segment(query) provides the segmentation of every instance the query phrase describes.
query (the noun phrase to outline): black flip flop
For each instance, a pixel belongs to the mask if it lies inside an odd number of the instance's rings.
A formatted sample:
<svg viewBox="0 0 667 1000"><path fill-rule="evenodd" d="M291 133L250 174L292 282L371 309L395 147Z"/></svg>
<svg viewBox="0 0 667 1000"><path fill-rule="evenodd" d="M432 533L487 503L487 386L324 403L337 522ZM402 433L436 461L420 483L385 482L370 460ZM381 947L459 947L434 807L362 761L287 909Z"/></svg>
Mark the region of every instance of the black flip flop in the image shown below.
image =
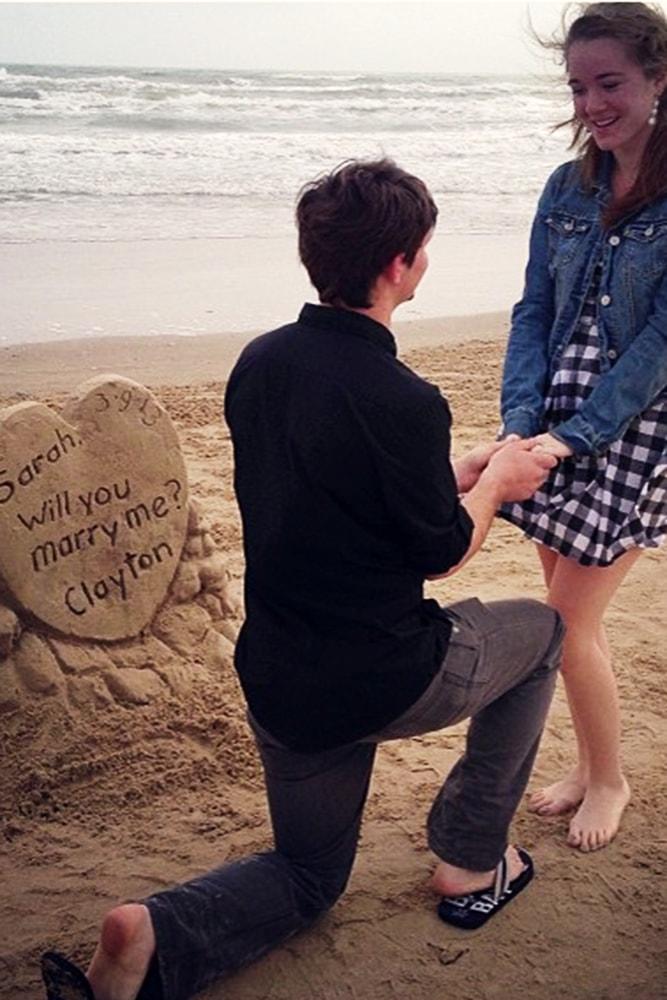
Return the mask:
<svg viewBox="0 0 667 1000"><path fill-rule="evenodd" d="M47 952L42 955L41 964L42 977L46 988L46 1000L95 1000L92 989L85 975L77 966L62 955L56 952Z"/></svg>
<svg viewBox="0 0 667 1000"><path fill-rule="evenodd" d="M531 857L524 849L516 848L524 867L515 880L509 880L505 856L497 866L494 886L462 896L443 897L438 907L438 915L445 922L462 929L470 930L479 928L498 912L521 892L533 877L534 869Z"/></svg>
<svg viewBox="0 0 667 1000"><path fill-rule="evenodd" d="M41 963L42 977L47 991L46 1000L96 1000L87 977L75 964L57 952L47 952L42 956ZM163 1000L163 993L156 959L154 957L149 967L147 974L136 1000Z"/></svg>

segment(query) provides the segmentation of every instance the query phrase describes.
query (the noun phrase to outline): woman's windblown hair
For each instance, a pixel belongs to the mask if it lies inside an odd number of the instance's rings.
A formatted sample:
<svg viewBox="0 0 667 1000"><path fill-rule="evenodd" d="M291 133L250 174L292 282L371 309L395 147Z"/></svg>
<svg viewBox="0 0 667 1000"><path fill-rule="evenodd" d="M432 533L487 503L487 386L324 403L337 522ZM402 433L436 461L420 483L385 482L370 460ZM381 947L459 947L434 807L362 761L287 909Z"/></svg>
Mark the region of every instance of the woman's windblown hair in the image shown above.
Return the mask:
<svg viewBox="0 0 667 1000"><path fill-rule="evenodd" d="M573 43L609 37L620 43L630 58L640 67L647 79L667 77L667 20L664 10L658 5L630 2L601 2L584 4L568 4L565 9L561 31L551 38L537 38L541 45L558 53L562 64L566 65L570 48ZM644 152L637 179L632 189L622 198L609 204L603 220L606 226L611 226L620 219L639 210L667 193L667 89L660 96L656 122ZM573 129L572 147L579 155L582 178L587 187L593 184L601 158L601 152L580 121L574 116L556 127L568 125Z"/></svg>

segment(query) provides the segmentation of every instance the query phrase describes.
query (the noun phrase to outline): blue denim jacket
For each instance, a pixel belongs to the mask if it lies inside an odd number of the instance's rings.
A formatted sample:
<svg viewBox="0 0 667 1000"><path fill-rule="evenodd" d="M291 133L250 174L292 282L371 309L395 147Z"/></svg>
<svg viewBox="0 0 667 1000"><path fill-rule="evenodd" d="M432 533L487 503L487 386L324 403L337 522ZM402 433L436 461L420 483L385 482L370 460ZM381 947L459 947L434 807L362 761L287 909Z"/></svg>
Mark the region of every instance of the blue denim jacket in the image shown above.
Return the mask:
<svg viewBox="0 0 667 1000"><path fill-rule="evenodd" d="M600 211L609 195L612 157L606 153L597 183L592 191L584 191L575 161L561 165L550 177L540 199L531 232L530 247L523 297L513 310L510 336L504 370L501 403L504 434L516 433L524 437L546 430L543 414L545 396L562 353L575 330L596 261L601 256L603 266L599 292L597 325L601 344L602 375L574 416L549 430L577 453L600 453L621 436L632 419L645 409L667 384L667 196L604 231L600 223Z"/></svg>

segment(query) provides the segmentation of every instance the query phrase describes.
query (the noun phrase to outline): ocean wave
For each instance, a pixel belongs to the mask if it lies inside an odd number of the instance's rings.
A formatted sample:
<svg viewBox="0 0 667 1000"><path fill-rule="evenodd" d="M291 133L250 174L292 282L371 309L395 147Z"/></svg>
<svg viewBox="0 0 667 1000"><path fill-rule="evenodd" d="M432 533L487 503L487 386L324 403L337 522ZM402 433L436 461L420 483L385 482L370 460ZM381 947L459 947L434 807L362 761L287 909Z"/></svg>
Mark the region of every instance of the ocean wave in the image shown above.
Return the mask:
<svg viewBox="0 0 667 1000"><path fill-rule="evenodd" d="M385 76L357 74L277 73L227 73L223 71L131 71L57 70L37 72L38 67L19 67L3 77L17 85L33 85L46 92L79 95L108 92L110 96L126 95L150 101L169 96L181 96L186 99L195 92L204 91L214 98L236 93L249 97L277 97L286 93L298 94L314 99L343 94L349 96L374 94L384 97L410 95L414 97L431 96L443 99L457 100L472 97L504 96L548 92L554 88L513 77L468 77L447 75L437 76Z"/></svg>
<svg viewBox="0 0 667 1000"><path fill-rule="evenodd" d="M64 199L96 197L95 193L88 191L78 191L66 189L62 190L43 188L35 188L37 189L10 190L4 191L0 189L0 203L6 204L10 204L14 202L23 203L28 202L53 200L60 201Z"/></svg>
<svg viewBox="0 0 667 1000"><path fill-rule="evenodd" d="M25 100L41 100L42 96L41 92L35 88L12 88L0 87L0 99Z"/></svg>
<svg viewBox="0 0 667 1000"><path fill-rule="evenodd" d="M266 194L264 186L240 182L236 187L224 191L211 189L173 190L128 191L110 195L107 188L79 190L77 189L40 187L32 189L0 190L0 202L4 203L33 201L50 199L61 202L76 199L97 199L109 202L118 199L125 201L139 200L147 203L165 201L172 201L209 199L215 201L235 200L258 196L262 198Z"/></svg>
<svg viewBox="0 0 667 1000"><path fill-rule="evenodd" d="M347 80L352 81L368 79L368 74L355 73L335 72L328 74L320 74L299 72L277 71L271 75L276 79L286 79L290 80L297 79L302 79L306 76L312 79L337 80Z"/></svg>
<svg viewBox="0 0 667 1000"><path fill-rule="evenodd" d="M235 98L213 98L207 92L199 91L185 97L181 95L156 97L150 102L133 99L110 100L88 95L80 102L42 100L25 107L0 99L0 122L9 121L28 126L44 124L75 130L82 127L87 131L108 128L150 132L189 132L193 131L274 133L308 131L357 131L372 119L371 127L395 131L410 129L418 131L436 131L458 123L473 125L477 128L510 123L517 129L532 121L540 128L546 120L558 120L559 114L540 103L512 100L469 98L461 107L449 101L403 95L387 100L370 94L346 98L341 94L323 101L322 94L313 100L301 99L296 94L272 99L262 96L248 102Z"/></svg>
<svg viewBox="0 0 667 1000"><path fill-rule="evenodd" d="M158 136L168 143L164 156L179 155L172 144L192 136L280 136L377 133L450 136L466 129L480 131L507 126L517 132L533 122L536 128L564 117L553 105L554 90L516 77L409 76L326 73L157 70L128 70L27 66L6 68L0 79L0 127L36 137L58 131L67 135L68 148L74 148L70 140L84 136L88 147L95 148L106 133L131 137L133 146L141 135L149 146Z"/></svg>
<svg viewBox="0 0 667 1000"><path fill-rule="evenodd" d="M163 232L225 234L261 229L263 211L270 227L278 212L291 227L294 195L301 184L347 158L388 155L425 180L436 195L457 210L452 224L464 230L481 224L502 229L530 215L538 188L554 165L565 157L565 135L550 136L549 123L564 118L554 88L511 77L411 76L282 72L131 70L33 66L0 67L0 232L32 237L46 231L105 236L116 232L140 239Z"/></svg>
<svg viewBox="0 0 667 1000"><path fill-rule="evenodd" d="M174 117L153 115L149 116L139 113L125 112L121 113L104 113L87 119L83 124L90 129L102 128L125 129L139 133L162 132L209 132L213 133L220 132L236 133L244 131L244 124L236 120L226 120L221 117L210 119L202 117ZM249 124L245 128L252 128Z"/></svg>

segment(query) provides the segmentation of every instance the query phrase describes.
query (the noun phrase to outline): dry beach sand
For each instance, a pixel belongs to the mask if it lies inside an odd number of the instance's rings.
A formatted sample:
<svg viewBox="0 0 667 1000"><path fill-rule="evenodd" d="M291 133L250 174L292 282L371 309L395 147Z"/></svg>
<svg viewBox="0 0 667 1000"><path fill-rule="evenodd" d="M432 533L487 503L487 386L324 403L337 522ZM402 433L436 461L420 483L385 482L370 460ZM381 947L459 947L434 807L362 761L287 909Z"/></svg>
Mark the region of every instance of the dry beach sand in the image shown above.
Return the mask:
<svg viewBox="0 0 667 1000"><path fill-rule="evenodd" d="M74 341L0 348L0 406L29 395L60 405L72 387L88 376L110 370L148 384L165 404L177 426L194 496L230 577L225 608L202 596L163 619L156 635L106 651L101 645L83 667L71 649L58 647L62 683L24 688L12 707L0 661L0 741L0 1000L42 1000L37 961L44 948L57 947L83 963L90 957L102 913L123 898L137 898L222 862L268 846L270 838L260 776L230 659L243 571L240 526L234 501L230 441L220 413L224 379L243 338L208 336ZM348 892L326 919L260 962L202 995L214 1000L510 1000L521 994L533 1000L658 1000L667 996L667 871L667 711L665 587L667 552L645 553L613 603L608 619L623 704L623 748L634 795L619 837L607 850L586 857L565 846L566 819L539 820L520 808L513 836L533 853L539 876L527 892L484 930L467 936L440 923L425 884L432 862L424 837L424 818L440 780L460 752L465 726L380 748L358 858ZM417 371L444 388L454 412L456 452L495 433L504 315L421 322L398 329L402 355ZM476 594L485 599L542 593L536 557L512 527L498 521L480 555L458 576L428 588L445 602ZM544 736L533 785L564 770L573 738L560 688ZM127 682L112 690L97 683L97 669L110 656Z"/></svg>

